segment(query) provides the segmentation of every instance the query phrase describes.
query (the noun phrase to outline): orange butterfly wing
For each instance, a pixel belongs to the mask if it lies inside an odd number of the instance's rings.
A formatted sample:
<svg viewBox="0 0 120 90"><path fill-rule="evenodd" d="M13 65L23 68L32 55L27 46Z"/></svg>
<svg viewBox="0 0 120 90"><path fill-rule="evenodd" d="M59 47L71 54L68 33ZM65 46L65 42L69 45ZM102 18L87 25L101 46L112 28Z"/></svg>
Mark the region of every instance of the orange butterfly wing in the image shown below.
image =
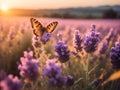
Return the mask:
<svg viewBox="0 0 120 90"><path fill-rule="evenodd" d="M42 28L43 28L42 24L35 19L33 18L30 19L33 30L33 33L37 36L38 36L42 37L43 33Z"/></svg>
<svg viewBox="0 0 120 90"><path fill-rule="evenodd" d="M56 27L58 23L57 21L55 22L53 22L48 25L47 25L46 29L48 33L49 33L53 32Z"/></svg>

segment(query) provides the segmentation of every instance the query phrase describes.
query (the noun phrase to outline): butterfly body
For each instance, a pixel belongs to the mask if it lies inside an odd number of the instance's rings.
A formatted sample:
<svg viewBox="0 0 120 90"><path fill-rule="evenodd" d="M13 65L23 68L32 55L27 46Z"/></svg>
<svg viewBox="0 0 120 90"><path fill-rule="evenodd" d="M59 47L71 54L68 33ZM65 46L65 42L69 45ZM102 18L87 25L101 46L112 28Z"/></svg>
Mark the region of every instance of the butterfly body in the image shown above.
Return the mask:
<svg viewBox="0 0 120 90"><path fill-rule="evenodd" d="M33 30L33 33L37 36L41 36L39 37L43 36L44 33L47 32L46 28L44 27L42 28L41 29L36 31L37 30Z"/></svg>
<svg viewBox="0 0 120 90"><path fill-rule="evenodd" d="M58 23L59 22L53 22L48 25L45 27L41 26L43 25L35 19L33 18L29 19L31 20L31 24L33 29L33 33L37 36L42 37L45 32L49 33L53 32L56 27Z"/></svg>

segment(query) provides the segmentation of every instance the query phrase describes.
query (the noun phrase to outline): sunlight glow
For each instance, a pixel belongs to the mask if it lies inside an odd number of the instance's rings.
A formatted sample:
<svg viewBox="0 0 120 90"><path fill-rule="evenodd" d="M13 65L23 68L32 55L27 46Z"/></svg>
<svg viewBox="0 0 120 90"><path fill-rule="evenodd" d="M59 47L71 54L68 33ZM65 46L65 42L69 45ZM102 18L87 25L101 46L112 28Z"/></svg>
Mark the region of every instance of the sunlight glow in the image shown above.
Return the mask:
<svg viewBox="0 0 120 90"><path fill-rule="evenodd" d="M7 12L8 10L8 6L6 4L2 4L1 6L1 10L4 12Z"/></svg>
<svg viewBox="0 0 120 90"><path fill-rule="evenodd" d="M62 8L77 7L93 7L107 5L120 5L120 0L75 0L77 1L73 0L0 0L0 6L1 4L0 8L1 10L1 6L4 7L3 11L6 10L6 5L7 7L8 8L21 8L25 9L23 8L28 9L54 9L59 8L57 9ZM5 5L1 5L4 3ZM65 3L66 2L68 3Z"/></svg>

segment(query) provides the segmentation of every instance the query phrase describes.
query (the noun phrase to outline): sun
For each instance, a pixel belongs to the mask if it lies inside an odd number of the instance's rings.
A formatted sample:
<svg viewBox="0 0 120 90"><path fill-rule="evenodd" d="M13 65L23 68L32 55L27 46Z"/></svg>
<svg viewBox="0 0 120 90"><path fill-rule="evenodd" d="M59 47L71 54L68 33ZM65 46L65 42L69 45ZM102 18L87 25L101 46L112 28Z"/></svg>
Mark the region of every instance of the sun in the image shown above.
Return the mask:
<svg viewBox="0 0 120 90"><path fill-rule="evenodd" d="M6 4L2 4L1 6L1 10L4 12L7 12L8 10L8 6Z"/></svg>

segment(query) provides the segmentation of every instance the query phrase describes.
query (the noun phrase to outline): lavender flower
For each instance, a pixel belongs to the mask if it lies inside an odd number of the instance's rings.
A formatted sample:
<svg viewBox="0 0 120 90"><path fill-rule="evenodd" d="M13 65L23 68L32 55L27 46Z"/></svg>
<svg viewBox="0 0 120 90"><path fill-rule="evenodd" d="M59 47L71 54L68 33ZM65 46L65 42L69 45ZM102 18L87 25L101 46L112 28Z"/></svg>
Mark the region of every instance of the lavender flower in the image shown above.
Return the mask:
<svg viewBox="0 0 120 90"><path fill-rule="evenodd" d="M81 38L79 30L76 30L75 35L74 33L73 43L74 47L76 50L76 52L78 52L82 50L82 44L81 46L82 42L82 38Z"/></svg>
<svg viewBox="0 0 120 90"><path fill-rule="evenodd" d="M11 75L7 75L9 76L0 82L0 86L2 90L21 90L22 84L21 80L18 79L18 77L13 77L13 75L9 74Z"/></svg>
<svg viewBox="0 0 120 90"><path fill-rule="evenodd" d="M47 60L45 66L44 67L43 74L41 75L48 77L49 78L48 82L48 86L53 86L62 87L64 85L68 85L69 86L73 85L74 81L72 76L68 76L66 77L61 75L62 70L61 69L61 64L59 62L58 63L56 59L50 59L52 60Z"/></svg>
<svg viewBox="0 0 120 90"><path fill-rule="evenodd" d="M50 60L47 60L46 63L45 67L44 65L43 76L47 76L49 78L48 83L49 86L60 86L60 87L64 84L65 80L64 82L65 79L61 76L61 70L62 72L61 68L61 64L56 62L56 60L54 59Z"/></svg>
<svg viewBox="0 0 120 90"><path fill-rule="evenodd" d="M48 86L52 86L53 87L57 86L58 87L63 87L61 86L65 85L66 81L66 77L61 77L63 76L56 78L50 78L48 82Z"/></svg>
<svg viewBox="0 0 120 90"><path fill-rule="evenodd" d="M34 59L33 57L33 53L31 52L27 53L25 50L24 55L25 56L20 58L22 59L20 59L21 63L18 67L18 68L20 71L21 78L22 76L25 80L25 82L34 81L36 81L39 76L39 60L38 59Z"/></svg>
<svg viewBox="0 0 120 90"><path fill-rule="evenodd" d="M100 44L99 48L99 52L100 54L104 54L106 51L108 47L108 42L109 41L105 40Z"/></svg>
<svg viewBox="0 0 120 90"><path fill-rule="evenodd" d="M69 60L70 55L70 51L68 50L68 46L62 41L58 41L55 46L54 49L58 58L59 58L59 61L63 63Z"/></svg>
<svg viewBox="0 0 120 90"><path fill-rule="evenodd" d="M32 44L34 48L40 48L41 46L40 38L36 36L33 36L32 40Z"/></svg>
<svg viewBox="0 0 120 90"><path fill-rule="evenodd" d="M54 59L50 60L47 60L46 63L45 67L44 65L43 76L46 76L50 78L57 78L61 76L61 64L56 62L56 60Z"/></svg>
<svg viewBox="0 0 120 90"><path fill-rule="evenodd" d="M15 33L16 35L15 30L15 28L13 27L11 27L7 37L9 37L7 38L11 40L15 38Z"/></svg>
<svg viewBox="0 0 120 90"><path fill-rule="evenodd" d="M98 34L95 30L95 26L93 26L91 32L86 35L84 42L84 48L87 53L90 53L95 51L97 47L99 40L100 42L99 33Z"/></svg>
<svg viewBox="0 0 120 90"><path fill-rule="evenodd" d="M33 59L33 51L24 51L24 58L28 59L29 60Z"/></svg>
<svg viewBox="0 0 120 90"><path fill-rule="evenodd" d="M19 28L18 32L20 32L22 34L26 33L25 32L24 26L22 25L20 25Z"/></svg>
<svg viewBox="0 0 120 90"><path fill-rule="evenodd" d="M47 60L46 63L45 67L44 65L43 76L47 76L49 78L48 82L48 86L52 86L63 87L61 86L65 85L66 81L66 77L62 76L61 73L62 69L61 71L61 64L55 61L58 61L54 59L50 60Z"/></svg>
<svg viewBox="0 0 120 90"><path fill-rule="evenodd" d="M58 33L57 36L57 41L62 41L62 33Z"/></svg>
<svg viewBox="0 0 120 90"><path fill-rule="evenodd" d="M40 41L44 44L48 41L49 41L50 38L52 34L50 33L44 33L40 40L42 40Z"/></svg>
<svg viewBox="0 0 120 90"><path fill-rule="evenodd" d="M39 48L41 47L41 44L46 44L46 42L48 42L52 34L50 33L44 33L42 37L41 38L37 36L34 36L32 40L33 41L32 45L34 46L32 47Z"/></svg>
<svg viewBox="0 0 120 90"><path fill-rule="evenodd" d="M116 42L114 47L112 47L110 52L111 62L114 69L120 69L120 41L118 42Z"/></svg>
<svg viewBox="0 0 120 90"><path fill-rule="evenodd" d="M74 84L74 80L72 76L59 76L61 77L54 78L50 78L48 82L49 87L50 86L54 86L61 87L64 85L68 86L72 86Z"/></svg>
<svg viewBox="0 0 120 90"><path fill-rule="evenodd" d="M70 75L66 77L66 82L64 83L68 86L72 86L74 84L74 80L72 76L71 77Z"/></svg>
<svg viewBox="0 0 120 90"><path fill-rule="evenodd" d="M113 36L113 28L111 28L109 32L104 39L106 39L108 42L108 44Z"/></svg>

